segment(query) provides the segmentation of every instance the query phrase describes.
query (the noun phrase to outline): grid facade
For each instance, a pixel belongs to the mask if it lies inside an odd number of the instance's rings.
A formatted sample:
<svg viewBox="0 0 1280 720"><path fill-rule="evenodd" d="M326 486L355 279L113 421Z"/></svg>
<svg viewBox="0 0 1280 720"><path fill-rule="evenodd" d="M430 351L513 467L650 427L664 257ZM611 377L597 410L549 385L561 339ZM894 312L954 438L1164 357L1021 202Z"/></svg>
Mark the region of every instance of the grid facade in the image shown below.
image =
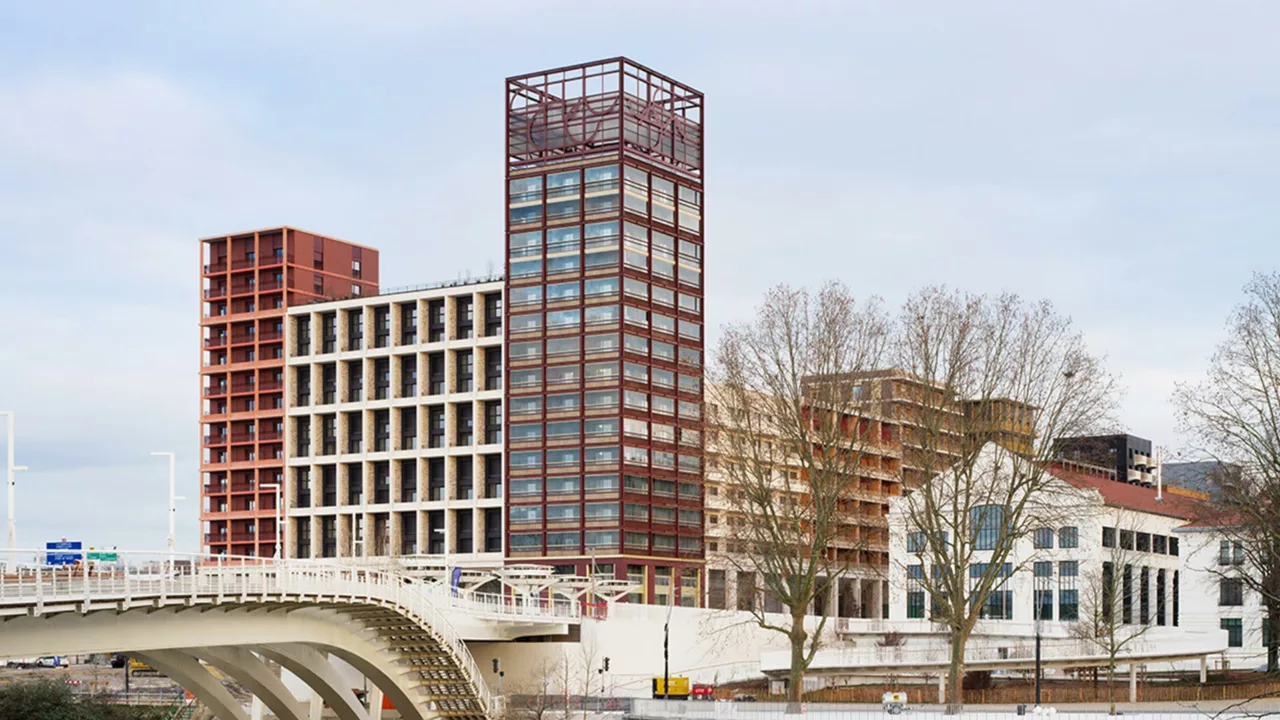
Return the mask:
<svg viewBox="0 0 1280 720"><path fill-rule="evenodd" d="M506 254L508 559L551 564L566 572L612 574L643 586L632 601L692 605L700 603L703 554L703 291L704 285L701 94L623 58L508 79Z"/></svg>
<svg viewBox="0 0 1280 720"><path fill-rule="evenodd" d="M269 556L276 552L276 488L265 486L284 482L285 356L284 324L287 308L321 298L376 294L378 287L378 252L373 249L285 227L202 239L202 362L201 377L202 413L201 499L202 547L206 553Z"/></svg>
<svg viewBox="0 0 1280 720"><path fill-rule="evenodd" d="M287 326L287 556L301 558L410 558L420 555L448 556L449 562L501 562L503 549L503 383L502 282L484 282L290 308Z"/></svg>

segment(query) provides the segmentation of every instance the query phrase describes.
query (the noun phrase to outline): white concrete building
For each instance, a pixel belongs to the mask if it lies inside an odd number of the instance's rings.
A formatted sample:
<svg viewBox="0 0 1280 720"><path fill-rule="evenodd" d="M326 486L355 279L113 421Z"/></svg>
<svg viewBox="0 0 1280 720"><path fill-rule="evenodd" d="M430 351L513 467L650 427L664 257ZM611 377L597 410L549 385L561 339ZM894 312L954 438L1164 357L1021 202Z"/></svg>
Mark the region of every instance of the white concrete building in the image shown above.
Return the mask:
<svg viewBox="0 0 1280 720"><path fill-rule="evenodd" d="M306 305L289 309L286 325L287 370L286 375L286 556L354 558L448 556L449 563L501 564L503 555L502 370L502 281L496 279Z"/></svg>
<svg viewBox="0 0 1280 720"><path fill-rule="evenodd" d="M1204 632L1219 630L1226 632L1228 648L1221 660L1226 667L1242 670L1250 670L1265 667L1267 656L1265 641L1268 625L1262 597L1240 580L1240 573L1249 571L1244 550L1239 541L1227 538L1218 528L1199 523L1191 523L1177 529L1177 533L1183 540L1183 577L1182 602L1185 609L1183 625L1189 629Z"/></svg>
<svg viewBox="0 0 1280 720"><path fill-rule="evenodd" d="M1121 623L1174 627L1179 626L1183 615L1180 535L1174 532L1192 516L1188 499L1151 488L1115 481L1112 470L1077 464L1051 468L1052 481L1044 492L1055 499L1044 515L1053 521L1018 541L1006 564L1008 577L987 602L978 634L998 635L1017 625L1028 631L1036 619L1042 620L1045 633L1064 636L1070 633L1067 626L1083 618L1087 590L1106 576L1121 584ZM918 578L929 569L922 536L909 528L905 497L890 504L890 619L917 621L923 633L932 624L927 620L929 601ZM1019 463L1013 455L988 445L978 462ZM970 528L975 537L974 561L979 564L992 555L982 538L983 528Z"/></svg>

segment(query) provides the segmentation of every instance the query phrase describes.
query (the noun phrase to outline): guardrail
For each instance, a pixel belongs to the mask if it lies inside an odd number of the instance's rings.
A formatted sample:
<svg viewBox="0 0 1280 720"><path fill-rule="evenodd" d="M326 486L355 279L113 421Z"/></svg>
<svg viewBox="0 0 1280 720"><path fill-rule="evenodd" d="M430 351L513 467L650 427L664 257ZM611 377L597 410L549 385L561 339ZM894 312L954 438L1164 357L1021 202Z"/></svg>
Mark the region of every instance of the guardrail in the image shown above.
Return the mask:
<svg viewBox="0 0 1280 720"><path fill-rule="evenodd" d="M864 647L819 650L809 668L815 671L850 668L901 667L947 667L950 659L950 647L943 645L931 645L927 647ZM1127 661L1215 654L1226 649L1226 637L1224 633L1186 633L1184 638L1143 639L1127 643L1116 659L1124 665ZM1003 641L973 642L966 646L964 663L968 666L979 664L1016 664L1034 661L1036 652L1034 638ZM1042 662L1079 661L1083 664L1096 663L1100 658L1105 662L1107 652L1096 642L1077 639L1046 639L1041 642L1040 655ZM790 668L790 653L785 651L762 652L760 666L762 672L780 672Z"/></svg>
<svg viewBox="0 0 1280 720"><path fill-rule="evenodd" d="M0 608L20 606L41 614L47 606L72 603L87 609L97 603L131 602L136 599L211 600L214 604L238 602L243 597L275 594L328 596L339 595L381 604L390 603L435 634L470 680L485 711L496 707L478 666L448 617L451 611L490 618L518 617L562 620L581 617L580 604L562 599L461 592L439 582L428 582L374 568L292 560L277 561L260 558L126 551L54 550L16 550L0 566Z"/></svg>

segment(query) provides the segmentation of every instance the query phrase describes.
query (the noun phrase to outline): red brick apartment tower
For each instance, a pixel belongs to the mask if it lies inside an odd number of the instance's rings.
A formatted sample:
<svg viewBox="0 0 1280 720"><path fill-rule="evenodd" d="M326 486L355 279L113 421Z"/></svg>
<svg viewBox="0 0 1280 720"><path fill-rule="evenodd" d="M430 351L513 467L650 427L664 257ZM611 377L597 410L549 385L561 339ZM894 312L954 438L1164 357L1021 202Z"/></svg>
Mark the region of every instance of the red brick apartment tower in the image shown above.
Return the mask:
<svg viewBox="0 0 1280 720"><path fill-rule="evenodd" d="M634 580L644 590L631 596L632 602L699 604L703 564L703 299L702 94L622 57L507 79L507 174L506 355L507 549L508 562L556 565L559 572L596 572Z"/></svg>
<svg viewBox="0 0 1280 720"><path fill-rule="evenodd" d="M284 482L284 327L286 308L319 300L378 293L378 254L377 250L285 227L202 239L202 455L201 459L203 548L206 553L272 557L275 545L276 489L262 486Z"/></svg>

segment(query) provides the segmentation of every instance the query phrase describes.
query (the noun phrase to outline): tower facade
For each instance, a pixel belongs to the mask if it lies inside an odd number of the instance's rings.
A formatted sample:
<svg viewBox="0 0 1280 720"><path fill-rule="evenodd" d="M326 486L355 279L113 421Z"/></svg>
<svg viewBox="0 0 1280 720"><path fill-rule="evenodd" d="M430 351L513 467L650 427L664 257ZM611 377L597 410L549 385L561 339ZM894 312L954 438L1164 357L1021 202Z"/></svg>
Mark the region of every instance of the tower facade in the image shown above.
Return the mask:
<svg viewBox="0 0 1280 720"><path fill-rule="evenodd" d="M204 553L271 557L275 553L277 484L283 490L285 462L285 309L321 299L378 293L378 254L376 250L286 227L202 239L202 359L201 376L202 412L201 503L202 545Z"/></svg>
<svg viewBox="0 0 1280 720"><path fill-rule="evenodd" d="M507 153L505 421L507 561L555 565L563 571L627 578L643 589L631 601L700 605L703 561L703 421L704 305L702 94L698 91L622 57L507 79Z"/></svg>

